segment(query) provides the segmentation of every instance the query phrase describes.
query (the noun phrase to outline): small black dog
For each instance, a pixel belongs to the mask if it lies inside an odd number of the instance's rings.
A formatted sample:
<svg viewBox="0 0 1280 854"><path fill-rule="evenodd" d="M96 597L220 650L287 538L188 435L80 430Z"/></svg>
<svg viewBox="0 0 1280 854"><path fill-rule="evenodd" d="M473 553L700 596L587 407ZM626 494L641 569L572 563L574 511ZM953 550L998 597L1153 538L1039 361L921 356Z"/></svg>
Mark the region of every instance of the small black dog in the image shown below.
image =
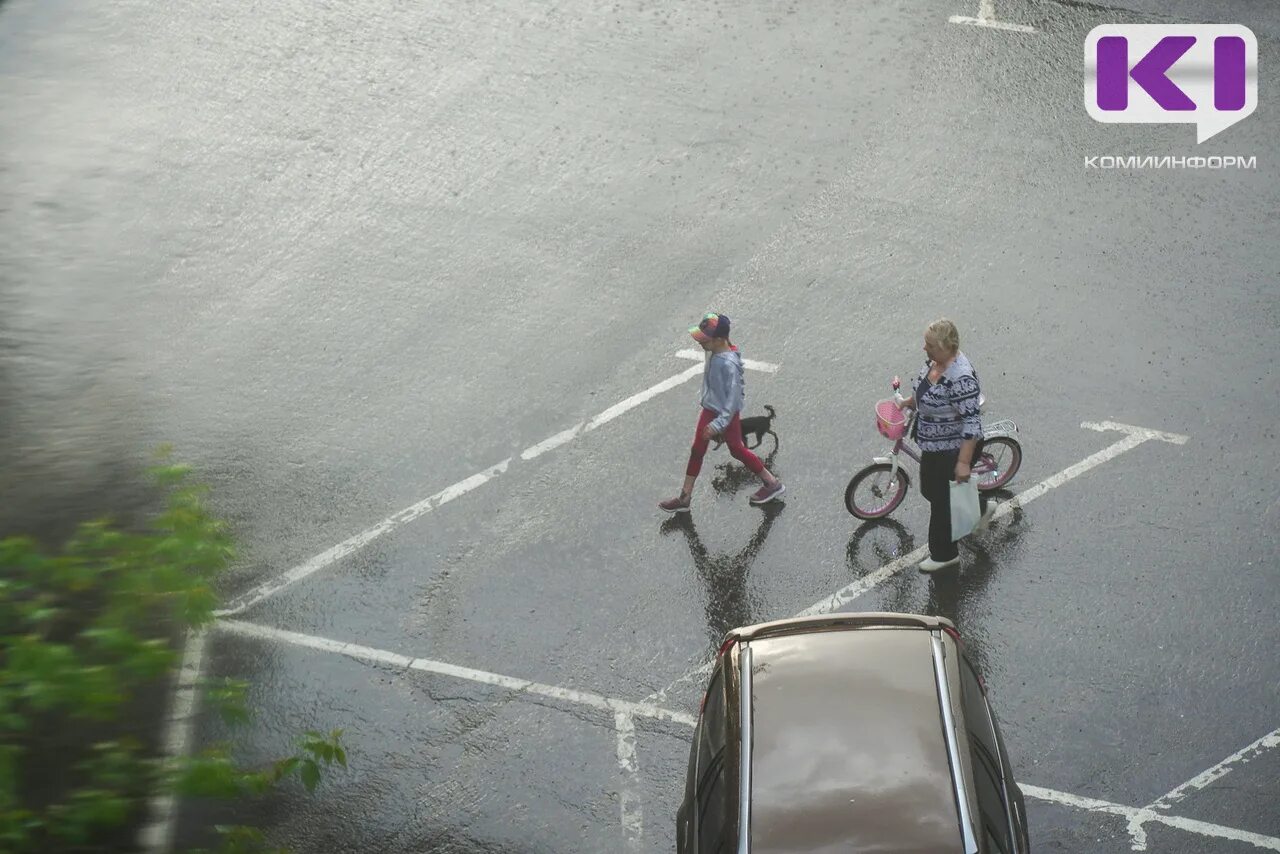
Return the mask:
<svg viewBox="0 0 1280 854"><path fill-rule="evenodd" d="M761 445L765 435L772 435L776 445L778 441L778 436L772 429L771 425L776 416L775 410L770 405L765 405L764 409L768 411L768 416L756 416L740 419L740 423L744 444L748 436L754 435L756 440L754 445L747 445L749 449L753 450ZM717 436L714 447L718 449L724 442L723 438Z"/></svg>

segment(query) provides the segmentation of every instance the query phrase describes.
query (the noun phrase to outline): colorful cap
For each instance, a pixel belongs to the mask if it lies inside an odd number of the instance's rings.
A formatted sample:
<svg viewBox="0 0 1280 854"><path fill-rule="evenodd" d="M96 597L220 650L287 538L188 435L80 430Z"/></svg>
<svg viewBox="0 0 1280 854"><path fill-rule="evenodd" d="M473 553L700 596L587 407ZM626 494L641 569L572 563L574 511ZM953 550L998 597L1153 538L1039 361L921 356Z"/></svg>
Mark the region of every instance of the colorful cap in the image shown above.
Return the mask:
<svg viewBox="0 0 1280 854"><path fill-rule="evenodd" d="M714 338L728 338L730 331L730 318L726 315L712 312L705 315L698 325L690 328L689 332L696 341L702 342Z"/></svg>

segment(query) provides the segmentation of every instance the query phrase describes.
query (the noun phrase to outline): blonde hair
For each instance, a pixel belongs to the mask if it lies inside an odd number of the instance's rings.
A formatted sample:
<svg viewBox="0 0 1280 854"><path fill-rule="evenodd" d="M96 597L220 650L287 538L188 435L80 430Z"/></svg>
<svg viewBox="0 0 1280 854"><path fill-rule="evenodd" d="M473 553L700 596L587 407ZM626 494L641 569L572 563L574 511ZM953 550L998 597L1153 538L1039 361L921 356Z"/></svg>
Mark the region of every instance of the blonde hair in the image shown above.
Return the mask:
<svg viewBox="0 0 1280 854"><path fill-rule="evenodd" d="M958 329L952 321L946 318L940 318L929 325L925 332L925 336L952 354L958 352L960 343Z"/></svg>

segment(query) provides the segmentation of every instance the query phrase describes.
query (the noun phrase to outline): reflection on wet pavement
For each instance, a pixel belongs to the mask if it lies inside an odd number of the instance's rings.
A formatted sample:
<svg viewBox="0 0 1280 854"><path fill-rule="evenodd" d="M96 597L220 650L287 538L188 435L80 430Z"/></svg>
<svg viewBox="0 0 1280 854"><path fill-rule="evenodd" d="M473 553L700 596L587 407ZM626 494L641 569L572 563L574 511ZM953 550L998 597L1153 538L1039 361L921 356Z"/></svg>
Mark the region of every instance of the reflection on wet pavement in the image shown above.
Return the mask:
<svg viewBox="0 0 1280 854"><path fill-rule="evenodd" d="M758 555L775 521L787 507L783 501L774 501L760 506L761 521L750 539L736 552L711 553L703 543L691 513L677 514L663 522L659 531L664 535L680 531L686 538L697 575L705 587L707 596L706 615L710 649L716 649L729 630L763 620L761 600L747 587L750 568ZM729 495L756 481L756 476L743 467L730 464L722 475L716 492ZM770 454L765 465L771 468L774 454Z"/></svg>

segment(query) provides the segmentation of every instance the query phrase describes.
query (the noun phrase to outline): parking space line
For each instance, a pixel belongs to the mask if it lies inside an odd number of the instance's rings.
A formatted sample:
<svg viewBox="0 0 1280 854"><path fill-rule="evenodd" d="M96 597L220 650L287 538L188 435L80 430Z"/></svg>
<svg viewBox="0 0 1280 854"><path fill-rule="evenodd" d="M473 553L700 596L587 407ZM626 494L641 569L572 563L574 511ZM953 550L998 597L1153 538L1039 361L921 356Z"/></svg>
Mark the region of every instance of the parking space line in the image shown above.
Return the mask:
<svg viewBox="0 0 1280 854"><path fill-rule="evenodd" d="M1122 432L1143 437L1147 440L1155 440L1182 446L1189 440L1189 436L1106 420L1099 422L1081 422L1081 428L1102 432Z"/></svg>
<svg viewBox="0 0 1280 854"><path fill-rule="evenodd" d="M778 364L747 359L742 359L743 364L746 369L770 373L777 373L781 367ZM690 349L678 351L675 355L680 358L690 359L701 361L705 360L706 352Z"/></svg>
<svg viewBox="0 0 1280 854"><path fill-rule="evenodd" d="M950 16L949 23L957 24L970 25L1021 33L1037 33L1036 28L1029 26L995 20L994 0L980 0L978 16L974 18L965 16Z"/></svg>
<svg viewBox="0 0 1280 854"><path fill-rule="evenodd" d="M507 458L412 505L282 574L255 587L230 601L226 607L217 611L216 616L223 617L237 615L283 589L324 569L360 550L376 539L469 492L509 471L515 459ZM589 419L533 445L521 452L519 459L527 462L602 426L662 393L678 386L699 375L703 369L703 365L695 365L615 404ZM743 362L747 368L773 373L780 368L776 364L760 362ZM680 351L677 356L685 359L691 351Z"/></svg>
<svg viewBox="0 0 1280 854"><path fill-rule="evenodd" d="M351 643L279 629L237 620L223 619L214 624L217 628L244 636L276 641L333 653L370 663L389 664L405 669L417 670L587 706L614 714L623 713L631 717L643 717L680 723L693 726L697 720L689 715L646 703L607 697L589 692L538 683L530 680L464 667L426 658L413 657Z"/></svg>
<svg viewBox="0 0 1280 854"><path fill-rule="evenodd" d="M244 594L231 600L228 606L215 612L220 617L238 614L259 603L275 593L326 568L356 552L383 535L475 489L507 471L512 459L507 459L448 487L336 545L285 573L259 585Z"/></svg>
<svg viewBox="0 0 1280 854"><path fill-rule="evenodd" d="M621 794L620 803L624 831L630 847L636 847L642 833L642 806L635 783L638 773L634 718L644 717L696 726L695 716L651 704L622 700L584 691L564 688L422 658L414 658L388 651L236 620L223 620L214 624L219 628L236 634L334 653L367 663L393 664L404 669L415 669L508 689L521 693L544 696L613 713L613 725L617 734L617 756L620 769L631 778ZM1195 834L1245 842L1264 849L1280 851L1280 839L1212 823L1156 812L1149 808L1139 808L1020 783L1020 788L1026 796L1075 808L1161 824ZM1254 747L1269 747L1274 732L1225 761L1238 761Z"/></svg>
<svg viewBox="0 0 1280 854"><path fill-rule="evenodd" d="M1108 421L1081 423L1083 429L1126 433L1124 438L1034 485L1007 501L1002 502L993 515L993 521L1002 518L1084 473L1148 441L1156 440L1182 445L1188 440L1188 436ZM799 612L796 616L813 616L832 612L871 591L908 567L918 564L927 554L928 548L925 544L905 554ZM664 689L649 696L648 701L662 701L673 688L695 677L709 674L713 665L713 659L684 674Z"/></svg>
<svg viewBox="0 0 1280 854"><path fill-rule="evenodd" d="M1177 787L1151 804L1151 808L1166 809L1194 790L1200 790L1229 773L1237 763L1245 764L1267 750L1280 745L1280 727L1228 757L1185 783Z"/></svg>
<svg viewBox="0 0 1280 854"><path fill-rule="evenodd" d="M1188 437L1144 428L1106 422L1084 422L1081 426L1086 429L1118 431L1126 433L1125 437L1100 451L1045 479L1001 504L992 516L993 522L1027 505L1053 490L1098 466L1148 441L1158 440L1184 444ZM799 612L796 616L808 616L829 613L868 592L905 568L923 559L927 553L927 545L918 548Z"/></svg>
<svg viewBox="0 0 1280 854"><path fill-rule="evenodd" d="M636 736L633 716L624 712L616 712L615 717L615 727L617 735L617 756L624 783L619 795L621 820L628 850L639 850L643 835L643 801L639 791L639 770L636 747Z"/></svg>
<svg viewBox="0 0 1280 854"><path fill-rule="evenodd" d="M1147 840L1145 825L1161 815L1153 810L1170 809L1172 805L1192 792L1201 790L1230 772L1237 763L1244 764L1266 751L1280 745L1280 728L1278 728L1170 791L1146 806L1130 819L1128 829L1132 839L1132 850L1146 850Z"/></svg>
<svg viewBox="0 0 1280 854"><path fill-rule="evenodd" d="M171 761L186 756L193 731L199 698L197 688L208 639L207 631L196 631L187 636L174 688L169 699L168 716L164 723L162 749L164 758ZM177 815L177 800L172 793L154 796L148 807L149 821L138 836L138 845L144 851L154 854L171 850Z"/></svg>
<svg viewBox="0 0 1280 854"><path fill-rule="evenodd" d="M1263 849L1280 851L1280 839L1235 828L1178 816L1157 813L1148 808L1139 808L1080 796L1045 788L1019 783L1019 787L1025 796L1089 811L1116 815L1145 823L1155 822L1198 835L1221 838L1248 843ZM1145 840L1143 846L1133 850L1145 850Z"/></svg>
<svg viewBox="0 0 1280 854"><path fill-rule="evenodd" d="M527 449L521 455L522 460L530 460L576 437L599 427L633 408L666 391L684 383L700 373L703 366L694 366L681 373L667 379L607 409L596 416Z"/></svg>

